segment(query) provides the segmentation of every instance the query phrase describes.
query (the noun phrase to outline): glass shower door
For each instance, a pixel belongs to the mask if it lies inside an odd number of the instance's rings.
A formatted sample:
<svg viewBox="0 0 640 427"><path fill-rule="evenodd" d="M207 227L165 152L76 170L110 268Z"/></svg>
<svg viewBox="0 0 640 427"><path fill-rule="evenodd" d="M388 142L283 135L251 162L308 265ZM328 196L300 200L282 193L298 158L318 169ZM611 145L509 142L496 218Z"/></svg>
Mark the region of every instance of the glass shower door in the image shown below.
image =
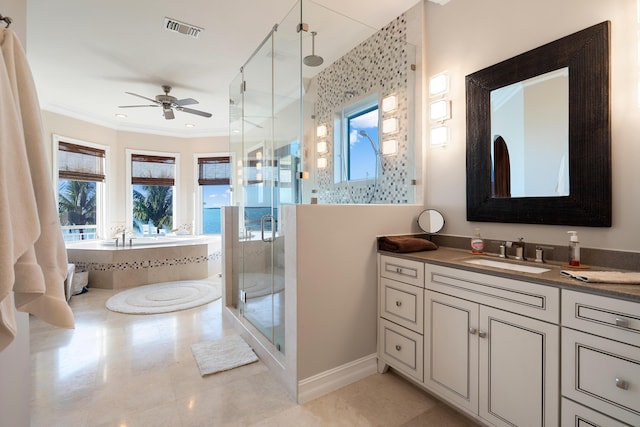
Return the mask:
<svg viewBox="0 0 640 427"><path fill-rule="evenodd" d="M240 279L240 303L244 317L280 350L284 351L284 344L275 339L274 326L277 320L275 303L274 244L277 234L277 213L275 191L277 183L276 164L274 159L273 116L273 34L271 34L242 69L242 82L240 87L242 94L242 144L243 172L242 201L240 208L244 231L243 252L243 268Z"/></svg>

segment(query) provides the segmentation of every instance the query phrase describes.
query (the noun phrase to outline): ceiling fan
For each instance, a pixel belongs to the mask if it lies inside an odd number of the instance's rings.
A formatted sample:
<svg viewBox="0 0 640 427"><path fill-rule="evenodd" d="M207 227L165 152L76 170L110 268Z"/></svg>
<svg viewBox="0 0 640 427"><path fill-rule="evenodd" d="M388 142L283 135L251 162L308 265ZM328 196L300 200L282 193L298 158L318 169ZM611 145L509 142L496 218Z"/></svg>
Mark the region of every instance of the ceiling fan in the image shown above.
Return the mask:
<svg viewBox="0 0 640 427"><path fill-rule="evenodd" d="M164 92L164 95L156 95L154 99L130 92L124 92L126 93L152 102L155 104L147 105L135 105L119 106L119 108L153 107L162 107L164 118L168 120L175 118L174 111L175 110L197 115L208 118L213 117L211 113L184 107L188 105L198 104L198 101L192 98L178 99L170 95L171 87L167 85L163 85L162 88Z"/></svg>

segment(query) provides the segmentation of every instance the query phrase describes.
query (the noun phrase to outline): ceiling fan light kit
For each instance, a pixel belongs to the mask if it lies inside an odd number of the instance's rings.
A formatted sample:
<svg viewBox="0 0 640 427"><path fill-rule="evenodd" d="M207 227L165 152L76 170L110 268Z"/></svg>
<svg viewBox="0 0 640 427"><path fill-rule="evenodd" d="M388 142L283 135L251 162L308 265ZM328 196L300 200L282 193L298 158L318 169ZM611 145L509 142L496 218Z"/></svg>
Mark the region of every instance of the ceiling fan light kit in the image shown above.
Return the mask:
<svg viewBox="0 0 640 427"><path fill-rule="evenodd" d="M135 105L119 106L119 108L155 107L162 107L163 111L163 115L165 119L170 120L175 118L174 110L192 114L207 118L213 117L211 113L184 107L188 105L198 104L198 101L192 98L178 99L176 97L169 95L171 87L167 85L163 85L162 88L165 94L156 95L154 99L130 92L124 92L126 93L146 100L154 103L155 104L143 105Z"/></svg>

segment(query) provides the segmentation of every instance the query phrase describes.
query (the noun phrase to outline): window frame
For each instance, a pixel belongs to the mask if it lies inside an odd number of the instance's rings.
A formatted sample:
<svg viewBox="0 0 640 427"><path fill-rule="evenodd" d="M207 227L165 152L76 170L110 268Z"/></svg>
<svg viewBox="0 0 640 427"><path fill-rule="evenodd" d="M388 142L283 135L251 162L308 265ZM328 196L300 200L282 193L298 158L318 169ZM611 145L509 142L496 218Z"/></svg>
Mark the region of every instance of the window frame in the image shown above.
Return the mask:
<svg viewBox="0 0 640 427"><path fill-rule="evenodd" d="M229 201L229 205L232 205L234 196L233 193L235 186L235 154L230 152L217 152L215 153L194 153L194 188L196 188L195 195L194 220L195 222L194 233L199 235L204 234L202 205L203 201L203 186L199 182L200 170L199 172L200 159L204 158L219 157L229 157L230 171L229 184L231 192ZM203 184L207 186L211 184Z"/></svg>
<svg viewBox="0 0 640 427"><path fill-rule="evenodd" d="M165 152L145 150L125 148L126 162L125 182L126 192L126 202L125 204L127 229L133 230L133 193L132 172L132 157L135 155L159 157L171 157L175 159L174 168L174 179L172 195L172 216L173 220L171 228L175 230L176 224L180 224L180 213L177 207L180 206L181 199L180 182L180 153L172 152Z"/></svg>
<svg viewBox="0 0 640 427"><path fill-rule="evenodd" d="M59 183L59 175L58 154L60 142L66 143L89 148L91 151L98 150L104 151L104 180L101 182L96 181L96 238L87 240L98 240L106 237L107 225L109 221L109 214L107 207L106 198L109 193L111 164L110 163L110 147L105 145L69 137L57 134L52 134L52 180L55 197L56 209L58 209L59 197L58 187Z"/></svg>
<svg viewBox="0 0 640 427"><path fill-rule="evenodd" d="M350 168L349 125L349 119L377 109L378 113L378 145L380 145L381 136L380 134L381 110L381 100L379 92L375 92L350 103L341 109L334 117L334 133L333 137L334 153L334 184L338 185L350 183L367 183L375 181L378 177L377 176L367 179L362 179L350 180ZM343 159L346 159L347 168L344 168Z"/></svg>

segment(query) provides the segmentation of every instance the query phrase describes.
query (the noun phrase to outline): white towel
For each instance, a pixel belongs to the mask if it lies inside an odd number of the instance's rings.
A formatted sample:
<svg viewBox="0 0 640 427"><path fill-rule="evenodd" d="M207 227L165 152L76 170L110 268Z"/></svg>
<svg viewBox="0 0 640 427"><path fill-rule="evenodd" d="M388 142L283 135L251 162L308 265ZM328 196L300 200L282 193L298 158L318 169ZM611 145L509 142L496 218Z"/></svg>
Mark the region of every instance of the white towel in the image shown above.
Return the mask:
<svg viewBox="0 0 640 427"><path fill-rule="evenodd" d="M560 272L565 275L581 281L592 283L630 284L640 284L640 272L601 271L574 271L564 270Z"/></svg>
<svg viewBox="0 0 640 427"><path fill-rule="evenodd" d="M74 326L73 315L64 297L64 283L67 267L67 257L59 223L51 179L50 167L46 152L38 100L30 69L20 42L12 31L2 28L0 32L0 156L0 230L4 231L0 244L0 351L10 343L16 332L12 300L15 296L15 308L31 313L54 325L70 328Z"/></svg>

